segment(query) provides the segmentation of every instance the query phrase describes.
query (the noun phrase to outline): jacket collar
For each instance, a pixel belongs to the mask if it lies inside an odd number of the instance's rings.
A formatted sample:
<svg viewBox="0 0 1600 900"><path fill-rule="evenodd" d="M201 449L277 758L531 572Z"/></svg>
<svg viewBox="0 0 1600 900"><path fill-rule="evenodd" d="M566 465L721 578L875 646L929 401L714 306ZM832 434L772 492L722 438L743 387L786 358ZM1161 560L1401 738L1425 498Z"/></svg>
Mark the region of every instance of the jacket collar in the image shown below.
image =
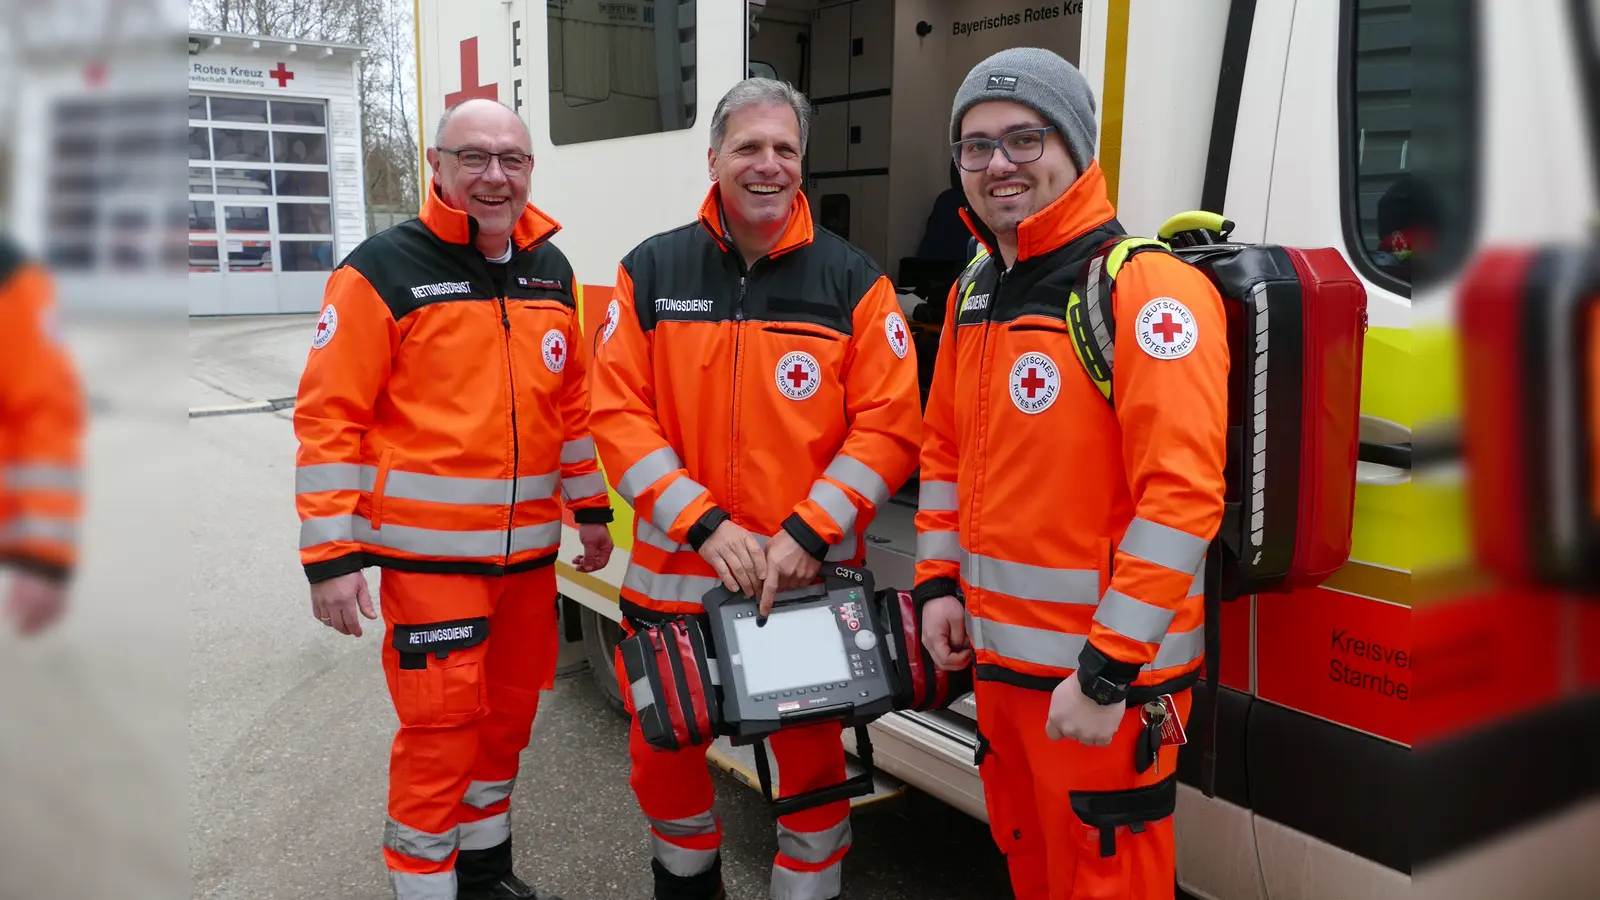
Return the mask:
<svg viewBox="0 0 1600 900"><path fill-rule="evenodd" d="M454 244L471 244L475 241L478 229L478 222L466 213L449 205L441 196L436 180L431 180L419 218L426 227L442 240ZM547 240L562 229L559 223L528 202L513 230L512 240L516 250L525 250Z"/></svg>
<svg viewBox="0 0 1600 900"><path fill-rule="evenodd" d="M809 208L809 202L802 191L797 191L790 210L790 216L784 232L767 256L774 257L812 243L814 238L814 227ZM726 252L733 250L733 243L725 228L722 212L720 185L713 183L699 210L699 222Z"/></svg>
<svg viewBox="0 0 1600 900"><path fill-rule="evenodd" d="M1023 220L1018 227L1018 246L1016 263L1052 252L1115 218L1116 212L1108 198L1105 177L1097 161L1092 161L1086 171L1052 204ZM968 204L964 204L959 212L971 232L988 246L991 254L998 256L998 246L993 233L976 215Z"/></svg>

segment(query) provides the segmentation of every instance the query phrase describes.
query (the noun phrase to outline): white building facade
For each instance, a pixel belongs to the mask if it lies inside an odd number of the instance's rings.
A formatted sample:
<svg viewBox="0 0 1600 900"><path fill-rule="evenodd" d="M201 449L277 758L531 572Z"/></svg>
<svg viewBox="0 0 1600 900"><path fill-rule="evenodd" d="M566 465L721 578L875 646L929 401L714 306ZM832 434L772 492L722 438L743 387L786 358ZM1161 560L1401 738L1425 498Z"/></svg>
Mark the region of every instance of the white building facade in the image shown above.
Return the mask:
<svg viewBox="0 0 1600 900"><path fill-rule="evenodd" d="M347 45L196 31L190 33L188 65L188 306L190 315L231 315L317 312L322 306L324 284L335 265L367 236L357 66L363 48Z"/></svg>

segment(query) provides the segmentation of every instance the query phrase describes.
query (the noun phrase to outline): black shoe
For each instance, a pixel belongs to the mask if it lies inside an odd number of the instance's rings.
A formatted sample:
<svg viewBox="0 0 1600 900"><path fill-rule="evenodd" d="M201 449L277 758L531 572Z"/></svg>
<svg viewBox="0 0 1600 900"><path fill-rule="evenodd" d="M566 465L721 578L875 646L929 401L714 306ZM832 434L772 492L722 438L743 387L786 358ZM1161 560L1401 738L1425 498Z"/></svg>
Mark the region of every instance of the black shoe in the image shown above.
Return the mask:
<svg viewBox="0 0 1600 900"><path fill-rule="evenodd" d="M562 900L555 895L541 895L533 888L523 882L513 874L508 874L487 886L458 891L458 900Z"/></svg>
<svg viewBox="0 0 1600 900"><path fill-rule="evenodd" d="M698 875L686 877L674 875L666 870L658 860L651 860L655 888L654 893L655 900L725 900L726 894L721 872L721 858L719 853L711 870Z"/></svg>

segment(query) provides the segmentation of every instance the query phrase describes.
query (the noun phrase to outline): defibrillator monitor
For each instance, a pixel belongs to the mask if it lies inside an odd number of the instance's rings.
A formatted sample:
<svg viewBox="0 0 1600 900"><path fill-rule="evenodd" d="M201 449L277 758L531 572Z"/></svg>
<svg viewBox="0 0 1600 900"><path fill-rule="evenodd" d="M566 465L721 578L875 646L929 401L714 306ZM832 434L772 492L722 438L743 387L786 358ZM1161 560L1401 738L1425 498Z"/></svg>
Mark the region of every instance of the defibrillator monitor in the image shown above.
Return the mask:
<svg viewBox="0 0 1600 900"><path fill-rule="evenodd" d="M793 724L837 719L847 726L865 723L894 709L893 664L886 656L874 603L871 575L863 570L831 565L824 570L824 583L811 591L776 602L764 623L758 614L759 598L736 594L718 586L702 599L710 621L722 689L722 714L726 728L735 744L748 742Z"/></svg>

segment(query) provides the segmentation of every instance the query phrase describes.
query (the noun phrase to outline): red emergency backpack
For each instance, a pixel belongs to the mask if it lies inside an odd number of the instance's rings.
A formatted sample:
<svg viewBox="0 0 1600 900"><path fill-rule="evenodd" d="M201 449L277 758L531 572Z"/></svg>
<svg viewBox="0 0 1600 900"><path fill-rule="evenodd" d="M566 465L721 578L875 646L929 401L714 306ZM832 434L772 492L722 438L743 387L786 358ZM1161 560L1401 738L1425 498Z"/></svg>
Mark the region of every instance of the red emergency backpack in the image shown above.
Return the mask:
<svg viewBox="0 0 1600 900"><path fill-rule="evenodd" d="M1459 312L1462 366L1462 447L1468 479L1467 497L1475 557L1486 569L1510 580L1592 588L1600 579L1600 246L1492 250L1482 253L1462 279Z"/></svg>
<svg viewBox="0 0 1600 900"><path fill-rule="evenodd" d="M1159 230L1160 240L1126 236L1106 242L1084 267L1066 312L1079 361L1108 402L1113 402L1114 284L1122 265L1141 252L1167 252L1195 267L1217 287L1227 313L1230 359L1225 513L1209 563L1220 577L1220 597L1227 599L1259 592L1284 592L1319 585L1348 561L1352 540L1366 297L1362 282L1337 251L1227 242L1234 224L1213 213L1192 212L1173 217Z"/></svg>

